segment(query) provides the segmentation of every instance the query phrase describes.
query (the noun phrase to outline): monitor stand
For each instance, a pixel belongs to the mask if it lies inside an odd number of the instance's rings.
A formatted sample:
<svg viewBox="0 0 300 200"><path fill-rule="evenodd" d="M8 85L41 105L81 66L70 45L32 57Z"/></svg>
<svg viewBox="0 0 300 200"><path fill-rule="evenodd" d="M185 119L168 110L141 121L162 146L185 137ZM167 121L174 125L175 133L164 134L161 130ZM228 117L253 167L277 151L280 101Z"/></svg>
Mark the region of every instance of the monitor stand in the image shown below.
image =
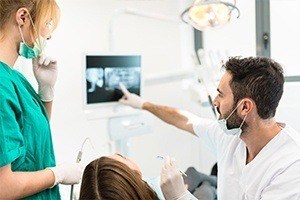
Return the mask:
<svg viewBox="0 0 300 200"><path fill-rule="evenodd" d="M109 130L110 140L114 142L115 142L115 152L117 152L125 156L131 156L130 149L130 138L147 134L151 133L153 129L152 126L152 117L149 113L141 112L141 110L139 114L117 117L114 117L109 119Z"/></svg>

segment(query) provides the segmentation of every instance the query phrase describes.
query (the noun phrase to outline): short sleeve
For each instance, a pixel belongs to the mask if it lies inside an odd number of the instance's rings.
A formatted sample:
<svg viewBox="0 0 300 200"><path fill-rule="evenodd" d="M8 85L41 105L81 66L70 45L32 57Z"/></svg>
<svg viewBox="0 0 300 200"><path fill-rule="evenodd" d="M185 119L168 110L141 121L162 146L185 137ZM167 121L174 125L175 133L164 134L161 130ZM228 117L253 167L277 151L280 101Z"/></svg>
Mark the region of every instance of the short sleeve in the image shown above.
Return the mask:
<svg viewBox="0 0 300 200"><path fill-rule="evenodd" d="M0 78L1 82L0 83L0 167L2 167L12 163L25 154L25 150L23 137L21 131L20 125L22 122L21 110L19 106L18 98L16 93L12 82L6 79Z"/></svg>
<svg viewBox="0 0 300 200"><path fill-rule="evenodd" d="M272 180L271 182L263 191L260 199L263 200L274 200L272 199L281 200L287 200L285 199L294 200L299 200L300 198L300 161L297 161L283 172Z"/></svg>
<svg viewBox="0 0 300 200"><path fill-rule="evenodd" d="M207 119L203 118L199 118L198 120L193 123L193 129L195 133L200 139L204 141L205 144L209 149L215 156L218 156L218 152L222 143L222 142L224 139L224 134L223 134L221 129L219 126L218 122L215 120Z"/></svg>

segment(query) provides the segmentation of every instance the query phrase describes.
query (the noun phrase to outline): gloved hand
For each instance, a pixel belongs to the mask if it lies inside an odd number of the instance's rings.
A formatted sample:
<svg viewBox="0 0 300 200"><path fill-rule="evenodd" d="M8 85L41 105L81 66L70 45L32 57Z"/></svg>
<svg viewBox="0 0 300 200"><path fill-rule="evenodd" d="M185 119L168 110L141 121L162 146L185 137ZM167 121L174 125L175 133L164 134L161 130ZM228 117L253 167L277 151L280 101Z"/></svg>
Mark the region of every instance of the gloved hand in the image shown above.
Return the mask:
<svg viewBox="0 0 300 200"><path fill-rule="evenodd" d="M49 168L53 173L55 177L55 181L53 187L58 184L70 185L77 184L81 181L82 176L83 172L84 169L82 164L78 163L74 163L76 164L63 164L55 167Z"/></svg>
<svg viewBox="0 0 300 200"><path fill-rule="evenodd" d="M144 102L143 99L139 96L135 94L130 93L126 88L123 83L119 83L121 89L124 95L119 101L120 103L131 106L131 107L139 109L143 109L142 108Z"/></svg>
<svg viewBox="0 0 300 200"><path fill-rule="evenodd" d="M164 165L161 172L161 188L163 193L166 200L189 200L189 194L184 184L183 178L177 166L174 158L170 159L171 158L167 155L164 159Z"/></svg>
<svg viewBox="0 0 300 200"><path fill-rule="evenodd" d="M58 71L57 68L57 61L54 59L45 55L42 55L38 58L33 59L33 69L34 75L38 83L38 93L40 97L43 102L49 102L53 101L54 95L54 88L57 78Z"/></svg>

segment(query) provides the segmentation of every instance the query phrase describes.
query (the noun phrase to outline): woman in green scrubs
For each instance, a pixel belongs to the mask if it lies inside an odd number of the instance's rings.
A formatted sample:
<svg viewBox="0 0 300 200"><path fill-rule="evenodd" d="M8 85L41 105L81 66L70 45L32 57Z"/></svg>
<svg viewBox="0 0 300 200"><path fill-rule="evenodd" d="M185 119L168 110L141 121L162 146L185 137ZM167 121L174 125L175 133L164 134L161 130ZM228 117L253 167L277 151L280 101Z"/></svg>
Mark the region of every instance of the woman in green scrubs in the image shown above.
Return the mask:
<svg viewBox="0 0 300 200"><path fill-rule="evenodd" d="M56 27L59 17L59 8L54 0L1 0L0 3L0 199L18 199L22 198L33 199L60 199L59 189L57 184L75 184L80 181L82 173L82 167L78 164L67 164L56 166L49 122L54 92L54 87L57 76L57 61L42 54L46 43L46 39L50 39L53 31ZM13 67L19 55L33 60L33 71L39 86L38 93L37 93L23 75L14 69Z"/></svg>

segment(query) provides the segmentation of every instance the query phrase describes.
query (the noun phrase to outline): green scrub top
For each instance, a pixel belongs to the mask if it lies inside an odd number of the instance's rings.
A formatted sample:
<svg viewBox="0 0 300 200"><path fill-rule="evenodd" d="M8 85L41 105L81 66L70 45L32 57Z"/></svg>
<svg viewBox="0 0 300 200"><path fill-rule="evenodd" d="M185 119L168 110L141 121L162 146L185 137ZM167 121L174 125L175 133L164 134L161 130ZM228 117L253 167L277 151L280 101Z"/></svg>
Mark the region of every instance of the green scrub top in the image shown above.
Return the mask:
<svg viewBox="0 0 300 200"><path fill-rule="evenodd" d="M40 98L33 88L23 75L2 62L0 62L0 167L3 167L9 164L11 164L12 171L25 172L29 172L42 170L48 167L52 167L56 166L49 122L47 112ZM46 190L32 196L25 198L28 199L43 199L52 200L61 199L58 186L55 186L54 188Z"/></svg>

